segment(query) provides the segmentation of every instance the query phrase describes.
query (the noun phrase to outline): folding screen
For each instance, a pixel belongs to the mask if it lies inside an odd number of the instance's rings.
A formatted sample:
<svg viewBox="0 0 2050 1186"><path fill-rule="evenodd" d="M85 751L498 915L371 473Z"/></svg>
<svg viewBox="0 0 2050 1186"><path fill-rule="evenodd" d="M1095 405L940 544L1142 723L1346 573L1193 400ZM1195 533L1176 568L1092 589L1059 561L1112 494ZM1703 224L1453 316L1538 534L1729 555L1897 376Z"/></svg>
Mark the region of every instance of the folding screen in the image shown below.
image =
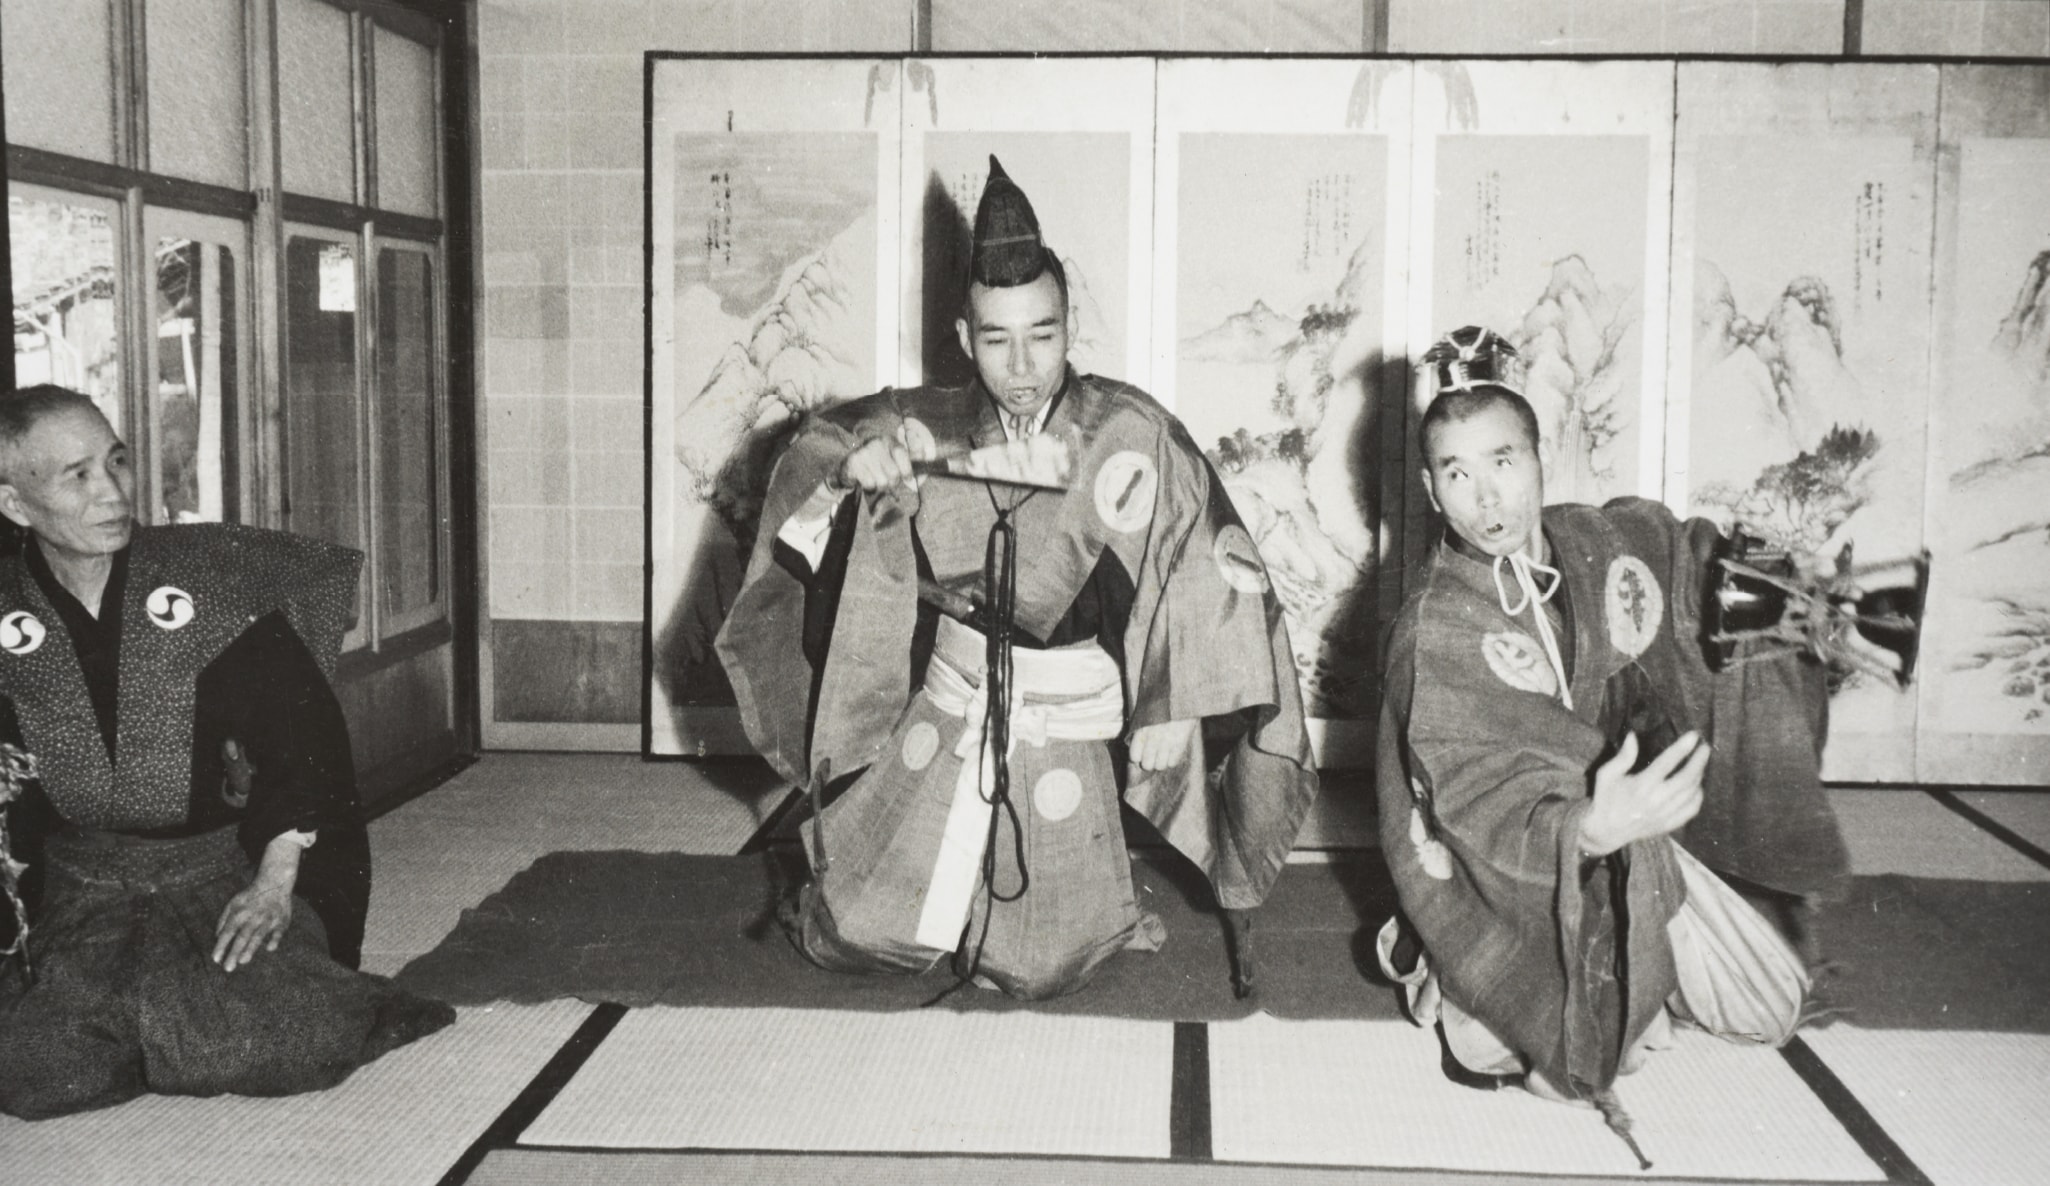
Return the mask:
<svg viewBox="0 0 2050 1186"><path fill-rule="evenodd" d="M1668 392L1676 433L1669 494L1689 509L1783 546L1834 553L1848 543L1860 562L1912 556L1921 548L1937 70L1927 65L1835 66L1704 62L1680 65L1674 229L1674 301ZM1826 777L1854 780L1914 779L1915 696L1862 674L1848 678L1834 694Z"/></svg>
<svg viewBox="0 0 2050 1186"><path fill-rule="evenodd" d="M743 752L730 690L710 645L738 588L756 530L770 453L801 412L894 382L899 338L894 293L900 237L892 214L897 208L902 62L838 59L654 62L649 82L649 330L651 406L649 429L649 748L655 753Z"/></svg>
<svg viewBox="0 0 2050 1186"><path fill-rule="evenodd" d="M754 536L767 455L800 411L893 383L958 382L970 372L956 339L970 219L993 153L1028 192L1074 280L1077 367L1143 385L1182 417L1223 476L1281 591L1315 735L1328 765L1364 758L1378 662L1373 645L1431 537L1412 444L1409 359L1462 323L1491 325L1526 354L1551 502L1644 494L1781 542L1879 560L1936 552L1931 626L1915 691L1854 677L1838 688L1827 773L1837 780L2043 782L2050 770L2050 334L2049 69L1903 64L966 58L650 60L650 751L741 751L729 690L710 650Z"/></svg>
<svg viewBox="0 0 2050 1186"><path fill-rule="evenodd" d="M1402 293L1406 275L1408 132L1412 68L1402 63L1183 60L1162 64L1159 79L1153 294L1154 382L1216 466L1265 560L1286 616L1307 706L1328 762L1363 755L1377 663L1377 566L1384 526L1380 427L1390 409L1399 428L1405 383Z"/></svg>
<svg viewBox="0 0 2050 1186"><path fill-rule="evenodd" d="M1933 782L2050 783L2050 199L2050 71L2040 67L1944 66L1936 196L1935 318L1927 495L1927 541L1935 556L1930 619L1921 681L1918 778Z"/></svg>

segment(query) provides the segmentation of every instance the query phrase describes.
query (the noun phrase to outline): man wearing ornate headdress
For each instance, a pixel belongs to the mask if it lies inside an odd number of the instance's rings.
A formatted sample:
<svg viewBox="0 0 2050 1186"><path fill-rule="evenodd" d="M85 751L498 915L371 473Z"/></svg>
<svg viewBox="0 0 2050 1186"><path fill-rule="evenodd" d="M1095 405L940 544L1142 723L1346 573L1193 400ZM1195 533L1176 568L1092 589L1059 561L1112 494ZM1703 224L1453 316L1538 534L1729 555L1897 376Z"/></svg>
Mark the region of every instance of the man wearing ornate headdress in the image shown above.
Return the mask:
<svg viewBox="0 0 2050 1186"><path fill-rule="evenodd" d="M1470 1072L1519 1077L1541 1096L1594 1102L1628 1135L1611 1086L1665 1040L1675 1015L1726 1037L1778 1044L1793 1034L1810 985L1801 960L1769 923L1701 862L1786 894L1827 892L1846 875L1845 853L1818 779L1826 704L1820 665L1799 654L1768 657L1712 674L1701 646L1702 589L1720 534L1705 520L1680 521L1655 501L1621 498L1602 507L1544 504L1536 416L1514 387L1514 350L1486 330L1467 326L1425 356L1438 391L1419 424L1423 485L1447 529L1392 629L1377 764L1382 839L1403 912L1382 931L1383 969L1403 983L1418 1023L1440 1022L1449 1051Z"/></svg>
<svg viewBox="0 0 2050 1186"><path fill-rule="evenodd" d="M776 467L747 580L718 641L751 740L787 778L846 791L822 810L806 837L815 876L793 907L793 938L807 957L833 970L922 973L952 956L958 976L1034 999L1076 990L1117 950L1158 946L1162 927L1135 903L1119 807L1128 803L1205 872L1225 909L1256 907L1276 878L1314 792L1315 780L1282 613L1251 539L1185 428L1141 390L1070 368L1066 270L1043 241L1030 203L994 160L975 219L970 284L957 332L978 373L965 387L889 390L812 415ZM1014 460L1050 448L1067 471L1054 485L922 476L925 463L1009 443Z"/></svg>
<svg viewBox="0 0 2050 1186"><path fill-rule="evenodd" d="M20 804L54 826L33 857L42 892L22 951L0 968L0 1112L33 1119L112 1105L144 1093L285 1095L335 1085L360 1065L453 1021L453 1010L353 970L361 948L369 871L346 725L329 683L355 592L360 553L280 533L222 524L151 528L134 524L128 451L88 396L48 385L0 394L0 512L28 533L20 554L0 561L0 738L33 756L36 776Z"/></svg>

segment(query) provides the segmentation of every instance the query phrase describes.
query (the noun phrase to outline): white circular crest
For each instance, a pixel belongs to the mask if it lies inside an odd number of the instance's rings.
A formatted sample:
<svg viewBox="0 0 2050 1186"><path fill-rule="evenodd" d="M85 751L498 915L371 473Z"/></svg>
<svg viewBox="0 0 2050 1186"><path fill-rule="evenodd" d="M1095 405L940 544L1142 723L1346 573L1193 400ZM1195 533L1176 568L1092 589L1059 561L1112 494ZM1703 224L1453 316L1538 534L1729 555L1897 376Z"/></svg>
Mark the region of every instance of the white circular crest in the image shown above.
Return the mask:
<svg viewBox="0 0 2050 1186"><path fill-rule="evenodd" d="M1648 566L1636 556L1623 555L1614 559L1608 569L1604 601L1605 619L1610 640L1616 650L1634 659L1649 647L1662 623L1665 605L1663 592Z"/></svg>
<svg viewBox="0 0 2050 1186"><path fill-rule="evenodd" d="M1157 493L1158 477L1153 461L1143 453L1127 450L1113 454L1098 471L1094 487L1095 506L1101 520L1113 530L1127 534L1150 523Z"/></svg>
<svg viewBox="0 0 2050 1186"><path fill-rule="evenodd" d="M1231 523L1218 532L1213 547L1213 557L1226 583L1238 591L1263 596L1269 587L1269 578L1255 543L1249 533L1243 526Z"/></svg>
<svg viewBox="0 0 2050 1186"><path fill-rule="evenodd" d="M1035 784L1032 796L1034 807L1041 816L1051 822L1059 822L1066 819L1076 811L1082 799L1082 785L1080 777L1071 769L1057 768L1044 773Z"/></svg>
<svg viewBox="0 0 2050 1186"><path fill-rule="evenodd" d="M1525 633L1513 631L1487 633L1482 640L1482 651L1492 671L1507 684L1516 689L1553 697L1559 692L1557 678L1539 644Z"/></svg>
<svg viewBox="0 0 2050 1186"><path fill-rule="evenodd" d="M26 656L39 648L47 634L46 628L39 620L27 611L17 610L0 619L0 648L19 656Z"/></svg>
<svg viewBox="0 0 2050 1186"><path fill-rule="evenodd" d="M936 754L939 746L939 736L937 728L930 722L921 721L908 730L903 740L901 753L904 765L911 771L922 771L928 766Z"/></svg>
<svg viewBox="0 0 2050 1186"><path fill-rule="evenodd" d="M167 585L152 590L146 598L145 605L150 620L160 628L169 631L180 629L192 621L195 613L194 603L190 595L178 587Z"/></svg>
<svg viewBox="0 0 2050 1186"><path fill-rule="evenodd" d="M1453 872L1451 856L1445 845L1431 836L1426 822L1420 808L1413 807L1409 831L1411 841L1420 865L1428 876L1436 880L1450 880Z"/></svg>

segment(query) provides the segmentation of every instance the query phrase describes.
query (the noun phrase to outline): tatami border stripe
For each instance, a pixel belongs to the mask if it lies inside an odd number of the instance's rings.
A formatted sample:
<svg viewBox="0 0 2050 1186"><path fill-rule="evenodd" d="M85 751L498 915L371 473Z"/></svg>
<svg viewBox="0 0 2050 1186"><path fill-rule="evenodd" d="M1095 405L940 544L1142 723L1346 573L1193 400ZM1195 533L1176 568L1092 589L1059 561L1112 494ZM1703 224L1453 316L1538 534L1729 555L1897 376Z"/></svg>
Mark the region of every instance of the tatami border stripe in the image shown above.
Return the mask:
<svg viewBox="0 0 2050 1186"><path fill-rule="evenodd" d="M438 1186L462 1186L490 1151L512 1147L523 1132L557 1096L627 1013L627 1006L605 1002L594 1009L513 1101L508 1105L439 1180Z"/></svg>
<svg viewBox="0 0 2050 1186"><path fill-rule="evenodd" d="M1801 1038L1796 1037L1779 1051L1783 1058L1838 1121L1866 1155L1884 1171L1889 1182L1934 1186L1933 1182L1892 1138L1843 1082Z"/></svg>
<svg viewBox="0 0 2050 1186"><path fill-rule="evenodd" d="M1212 1158L1210 1067L1207 1024L1203 1022L1175 1022L1173 1028L1171 1090L1169 1120L1169 1155L1171 1159L1207 1161Z"/></svg>
<svg viewBox="0 0 2050 1186"><path fill-rule="evenodd" d="M1617 1186L1627 1183L1662 1183L1685 1186L1888 1186L1887 1179L1859 1180L1792 1178L1661 1177L1655 1174L1573 1173L1247 1160L1213 1161L1220 1172L1204 1179L1226 1181L1239 1175L1278 1174L1305 1182L1366 1182L1413 1186L1418 1183L1471 1183L1475 1186ZM571 1156L626 1160L645 1157L703 1159L707 1163L721 1159L760 1158L818 1162L895 1161L914 1162L959 1161L1005 1165L1153 1167L1171 1164L1158 1158L1087 1154L858 1150L685 1146L588 1146L569 1144L519 1144L490 1152L514 1159ZM1058 1181L1089 1180L1068 1174ZM830 1170L813 1176L830 1182ZM591 1182L588 1176L560 1181Z"/></svg>
<svg viewBox="0 0 2050 1186"><path fill-rule="evenodd" d="M805 797L804 788L794 787L787 790L783 799L768 815L764 821L741 847L735 855L746 856L759 854L767 848L776 832Z"/></svg>
<svg viewBox="0 0 2050 1186"><path fill-rule="evenodd" d="M1978 809L1960 800L1953 791L1929 791L1929 793L1943 806L1985 831L2011 848L2042 866L2050 869L2050 852L2028 840Z"/></svg>

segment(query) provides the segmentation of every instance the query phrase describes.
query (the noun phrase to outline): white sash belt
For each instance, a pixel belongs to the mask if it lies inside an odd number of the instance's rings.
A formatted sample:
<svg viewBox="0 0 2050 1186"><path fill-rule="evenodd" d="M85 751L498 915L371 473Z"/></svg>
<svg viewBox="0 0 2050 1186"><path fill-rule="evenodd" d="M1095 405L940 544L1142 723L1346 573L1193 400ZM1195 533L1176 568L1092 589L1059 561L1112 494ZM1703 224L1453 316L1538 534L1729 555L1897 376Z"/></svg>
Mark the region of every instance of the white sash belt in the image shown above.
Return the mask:
<svg viewBox="0 0 2050 1186"><path fill-rule="evenodd" d="M996 763L984 729L988 695L982 678L987 647L982 633L943 616L923 691L939 710L963 720L965 726L954 751L962 761L915 937L921 945L949 952L957 948L975 891L987 841ZM1117 663L1094 643L1056 650L1013 650L1013 700L1007 712L1011 750L1020 739L1040 747L1050 740L1106 740L1119 736L1124 724L1122 686Z"/></svg>

